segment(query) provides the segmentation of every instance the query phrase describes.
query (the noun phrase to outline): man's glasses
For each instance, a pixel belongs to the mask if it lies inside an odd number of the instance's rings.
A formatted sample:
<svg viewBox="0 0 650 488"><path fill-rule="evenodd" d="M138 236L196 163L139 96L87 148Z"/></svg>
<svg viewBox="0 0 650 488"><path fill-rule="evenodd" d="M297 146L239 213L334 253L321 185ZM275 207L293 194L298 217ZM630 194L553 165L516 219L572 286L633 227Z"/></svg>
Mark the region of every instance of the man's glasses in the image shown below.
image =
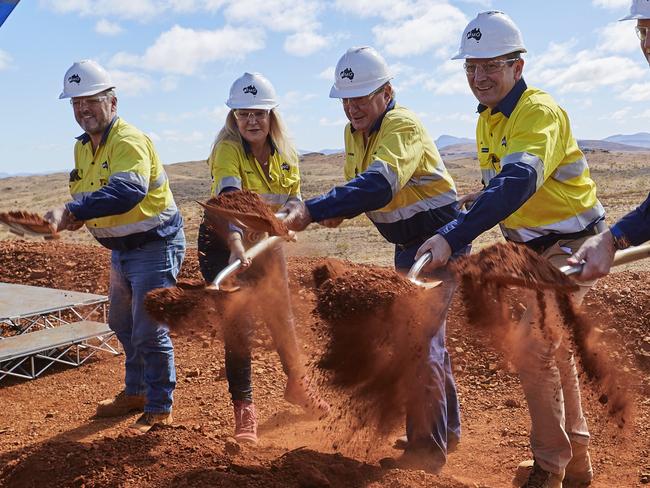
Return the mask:
<svg viewBox="0 0 650 488"><path fill-rule="evenodd" d="M647 37L648 30L649 28L648 27L644 27L636 26L636 28L635 29L638 37L641 41L645 41Z"/></svg>
<svg viewBox="0 0 650 488"><path fill-rule="evenodd" d="M485 74L488 75L497 73L503 70L506 65L511 66L516 61L521 58L512 58L508 59L494 60L490 61L481 63L466 62L462 65L465 71L468 76L474 76L476 73L479 66Z"/></svg>
<svg viewBox="0 0 650 488"><path fill-rule="evenodd" d="M109 98L107 95L102 95L97 97L89 98L71 98L70 103L73 107L77 109L85 105L92 108L97 106Z"/></svg>
<svg viewBox="0 0 650 488"><path fill-rule="evenodd" d="M237 109L233 111L234 117L239 121L257 121L266 120L269 116L270 112L267 110L247 110Z"/></svg>
<svg viewBox="0 0 650 488"><path fill-rule="evenodd" d="M352 104L360 108L364 108L369 106L374 96L382 92L385 85L381 86L369 94L364 96L348 98L341 98L341 101L344 106L348 106Z"/></svg>

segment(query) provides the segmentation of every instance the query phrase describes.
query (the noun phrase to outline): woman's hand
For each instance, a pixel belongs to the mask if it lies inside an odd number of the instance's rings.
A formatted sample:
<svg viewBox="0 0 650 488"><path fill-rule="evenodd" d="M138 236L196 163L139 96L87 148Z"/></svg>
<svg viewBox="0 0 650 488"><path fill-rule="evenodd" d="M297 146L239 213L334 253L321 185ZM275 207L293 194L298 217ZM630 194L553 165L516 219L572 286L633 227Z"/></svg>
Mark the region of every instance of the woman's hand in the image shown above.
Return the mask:
<svg viewBox="0 0 650 488"><path fill-rule="evenodd" d="M236 232L231 232L228 238L228 245L231 253L229 259L229 264L231 264L237 260L240 260L243 268L250 266L252 260L245 256L245 249L242 242L242 237L240 233Z"/></svg>

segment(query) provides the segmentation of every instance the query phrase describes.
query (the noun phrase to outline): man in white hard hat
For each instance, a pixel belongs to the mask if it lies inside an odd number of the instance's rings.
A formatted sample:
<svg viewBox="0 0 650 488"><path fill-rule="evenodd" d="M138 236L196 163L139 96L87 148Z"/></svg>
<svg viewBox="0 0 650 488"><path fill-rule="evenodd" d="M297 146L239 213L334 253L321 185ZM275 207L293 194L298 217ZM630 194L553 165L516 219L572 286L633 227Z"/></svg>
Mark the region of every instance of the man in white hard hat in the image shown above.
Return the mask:
<svg viewBox="0 0 650 488"><path fill-rule="evenodd" d="M569 260L569 264L576 265L581 262L585 262L579 278L587 280L602 277L609 273L616 251L624 249L632 245L639 245L650 240L650 196L637 208L623 217L606 231L587 240L575 254ZM633 0L629 15L623 17L620 21L637 20L636 31L640 41L640 46L645 59L650 65L650 0Z"/></svg>
<svg viewBox="0 0 650 488"><path fill-rule="evenodd" d="M328 193L303 202L293 202L285 207L291 211L284 222L292 230L303 230L310 222L318 222L335 227L344 219L365 213L385 239L395 245L395 267L405 272L412 266L417 248L439 228L458 216L457 196L453 180L447 171L435 145L414 112L396 104L389 70L385 61L372 47L350 48L338 62L330 97L341 99L343 109L350 123L345 127L345 145L346 157L344 171L348 183L334 188ZM382 465L420 468L432 472L438 472L446 461L447 452L460 440L459 406L448 353L445 344L444 314L437 324L431 324L429 354L417 373L421 381L405 400L406 412L407 445L403 456L396 460L388 459ZM442 272L441 277L449 279L441 297L445 314L455 287L449 276Z"/></svg>
<svg viewBox="0 0 650 488"><path fill-rule="evenodd" d="M465 59L464 67L470 88L479 102L476 138L483 188L471 196L475 201L470 210L440 230L418 250L418 256L430 251L432 259L429 269L444 265L452 254L498 223L506 240L524 244L546 257L558 268L589 237L603 228L604 210L597 198L595 184L590 177L588 165L572 134L567 115L546 92L527 86L522 76L524 64L521 54L526 52L521 33L512 20L502 12L489 11L478 14L463 31L459 51L453 59ZM529 301L519 329L522 337L514 358L528 404L532 423L531 440L534 462L523 463L518 472L517 486L556 488L573 484L589 484L593 476L588 451L589 434L582 410L577 372L572 354L561 340L546 340L534 315L535 299ZM582 282L575 298L580 301L592 284Z"/></svg>
<svg viewBox="0 0 650 488"><path fill-rule="evenodd" d="M48 212L45 217L60 230L75 230L84 225L101 244L111 250L109 326L116 334L125 351L125 388L113 398L99 403L96 414L100 417L115 417L135 411L144 412L132 427L146 433L155 423L170 424L174 389L176 381L173 348L166 324L157 323L145 312L144 299L147 292L156 288L174 286L185 252L183 221L174 201L167 176L151 141L146 135L117 116L117 99L111 78L107 71L93 60L76 61L66 73L60 98L70 98L75 119L85 132L77 138L74 150L75 168L70 174L69 186L73 200Z"/></svg>

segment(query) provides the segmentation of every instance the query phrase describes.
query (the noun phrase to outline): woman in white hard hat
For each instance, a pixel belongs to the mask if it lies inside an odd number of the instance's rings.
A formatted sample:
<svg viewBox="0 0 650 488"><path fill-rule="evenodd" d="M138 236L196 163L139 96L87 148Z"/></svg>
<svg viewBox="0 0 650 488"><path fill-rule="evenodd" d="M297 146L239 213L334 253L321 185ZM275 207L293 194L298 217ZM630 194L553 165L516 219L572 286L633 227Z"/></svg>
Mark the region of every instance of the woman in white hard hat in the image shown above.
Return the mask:
<svg viewBox="0 0 650 488"><path fill-rule="evenodd" d="M223 127L217 135L208 161L212 177L212 195L245 189L258 193L276 211L288 201L300 199L300 178L297 153L278 114L275 90L269 81L259 73L244 73L231 87L227 105L230 109ZM205 280L211 282L218 272L237 258L248 268L241 278L260 284L265 278L282 276L280 283L265 287L265 302L279 304L272 314L266 314L264 319L271 331L287 380L284 396L287 401L301 406L311 413L322 417L328 413L330 407L309 388L296 339L290 305L286 264L282 247L278 246L252 263L245 257L244 252L254 239L250 234L231 224L227 229L225 238L214 233L205 222L200 225L198 243L200 267ZM250 339L253 317L247 316L228 326L224 332L226 373L235 413L235 440L246 442L257 442L257 421L252 397Z"/></svg>

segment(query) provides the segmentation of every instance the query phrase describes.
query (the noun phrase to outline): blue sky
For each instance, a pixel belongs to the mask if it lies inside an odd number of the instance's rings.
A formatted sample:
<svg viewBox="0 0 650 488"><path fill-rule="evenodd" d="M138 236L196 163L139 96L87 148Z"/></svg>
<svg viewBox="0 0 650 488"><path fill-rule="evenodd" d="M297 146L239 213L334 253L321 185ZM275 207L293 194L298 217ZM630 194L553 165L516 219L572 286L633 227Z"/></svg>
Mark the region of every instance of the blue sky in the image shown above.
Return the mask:
<svg viewBox="0 0 650 488"><path fill-rule="evenodd" d="M272 81L280 97L280 109L298 149L307 150L342 147L344 116L340 102L328 98L335 63L349 46L372 45L380 51L396 73L394 81L398 101L419 113L434 140L442 133L473 138L476 102L467 86L460 61L451 61L465 24L481 10L496 9L507 12L521 28L528 51L524 73L527 82L550 92L569 113L577 138L596 139L614 134L645 131L650 117L650 71L638 47L633 22L615 22L629 10L629 0L548 0L544 2L484 0L447 1L427 0L22 0L0 29L0 93L3 116L0 144L0 173L38 172L70 170L74 137L80 133L67 100L58 100L64 74L73 61L91 57L109 69L117 86L119 114L152 137L165 164L205 158L228 110L224 105L231 82L245 71L260 71Z"/></svg>

